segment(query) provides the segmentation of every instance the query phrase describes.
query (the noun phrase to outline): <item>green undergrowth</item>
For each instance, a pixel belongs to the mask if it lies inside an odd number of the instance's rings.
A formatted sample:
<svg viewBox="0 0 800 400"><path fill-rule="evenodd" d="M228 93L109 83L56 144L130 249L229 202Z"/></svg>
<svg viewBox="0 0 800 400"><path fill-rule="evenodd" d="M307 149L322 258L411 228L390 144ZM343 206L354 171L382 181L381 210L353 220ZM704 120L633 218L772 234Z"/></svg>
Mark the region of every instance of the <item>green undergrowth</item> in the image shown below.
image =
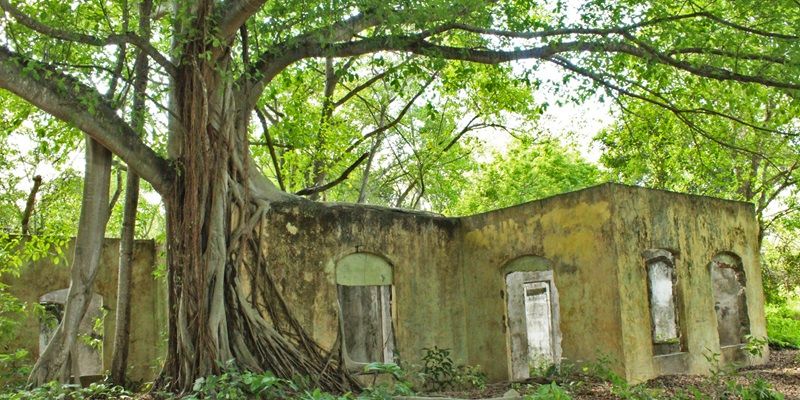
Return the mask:
<svg viewBox="0 0 800 400"><path fill-rule="evenodd" d="M800 349L800 312L798 302L775 305L767 305L766 309L767 331L770 345L781 348L789 348Z"/></svg>
<svg viewBox="0 0 800 400"><path fill-rule="evenodd" d="M216 399L222 400L245 399L353 400L389 399L399 396L410 396L449 390L468 390L479 391L486 388L486 378L477 367L457 366L450 357L449 350L434 348L425 350L423 365L404 368L394 363L371 363L364 368L362 377L367 384L361 393L329 394L315 387L313 379L298 376L290 380L279 378L269 372L259 373L238 370L233 364L225 365L221 374L198 379L194 384L192 392L180 398L189 400ZM721 367L718 354L710 353L705 355L710 367L710 374L691 386L673 390L646 384L631 385L612 368L613 360L606 356L600 356L597 361L579 366L565 362L558 366L541 366L531 370L532 381L539 383L514 383L511 387L521 393L525 400L569 400L579 395L586 396L586 390L604 386L617 398L625 400L694 399L703 400L739 399L744 400L782 400L784 396L772 389L768 382L760 378L742 375L733 367ZM138 396L121 387L103 383L95 383L86 388L52 383L38 388L0 393L0 400L24 400L130 399ZM170 393L151 392L149 398L170 400L179 398ZM751 346L755 353L763 349L763 339L759 339L758 346Z"/></svg>

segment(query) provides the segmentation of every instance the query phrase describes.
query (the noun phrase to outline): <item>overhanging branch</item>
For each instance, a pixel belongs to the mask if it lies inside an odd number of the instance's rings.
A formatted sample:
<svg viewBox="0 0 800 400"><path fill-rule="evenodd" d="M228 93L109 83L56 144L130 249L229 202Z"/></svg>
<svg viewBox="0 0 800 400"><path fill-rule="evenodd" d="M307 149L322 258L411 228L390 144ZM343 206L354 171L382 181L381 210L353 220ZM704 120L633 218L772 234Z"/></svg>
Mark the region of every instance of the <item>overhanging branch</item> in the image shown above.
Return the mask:
<svg viewBox="0 0 800 400"><path fill-rule="evenodd" d="M173 170L167 162L141 141L133 130L116 112L96 90L85 85L73 78L43 64L25 58L8 50L4 47L0 47L0 88L8 90L46 112L76 127L86 133L124 161L144 179L151 183L156 190L163 194L170 190Z"/></svg>
<svg viewBox="0 0 800 400"><path fill-rule="evenodd" d="M250 16L257 12L267 0L231 0L223 3L222 8L226 10L219 24L219 34L221 38L226 39L234 35Z"/></svg>
<svg viewBox="0 0 800 400"><path fill-rule="evenodd" d="M0 0L0 8L9 13L16 21L30 29L39 33L56 39L80 43L95 46L122 45L128 43L133 45L145 52L152 59L164 68L167 73L172 76L177 76L177 68L160 52L146 40L130 31L122 34L113 34L103 38L91 35L63 30L44 24L37 20L27 15L6 0Z"/></svg>

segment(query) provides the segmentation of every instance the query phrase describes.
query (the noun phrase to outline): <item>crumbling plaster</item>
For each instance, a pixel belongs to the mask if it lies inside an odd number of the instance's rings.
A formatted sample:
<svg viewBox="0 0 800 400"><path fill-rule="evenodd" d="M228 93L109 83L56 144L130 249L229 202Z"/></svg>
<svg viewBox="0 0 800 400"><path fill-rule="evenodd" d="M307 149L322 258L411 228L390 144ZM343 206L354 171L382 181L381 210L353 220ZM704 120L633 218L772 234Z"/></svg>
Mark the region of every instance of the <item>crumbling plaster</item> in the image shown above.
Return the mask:
<svg viewBox="0 0 800 400"><path fill-rule="evenodd" d="M514 260L524 256L542 257L551 264L558 294L562 356L574 362L589 361L603 355L612 360L612 367L633 382L671 372L707 373L709 367L702 355L709 350L722 353L724 361L760 362L764 359L744 359L739 348L721 349L718 343L708 264L715 255L726 250L740 255L745 266L748 311L754 337L766 336L754 213L750 204L612 184L606 184L509 208L461 218L448 218L433 214L355 205L306 203L272 207L269 223L263 227L262 246L293 311L323 346L330 348L336 339L338 326L335 273L336 261L351 253L366 252L382 256L392 265L394 276L392 309L397 351L404 362L419 363L424 347L450 348L455 362L481 366L492 381L509 378L505 277ZM664 356L654 356L644 250L663 249L674 252L677 281L678 312L686 353Z"/></svg>
<svg viewBox="0 0 800 400"><path fill-rule="evenodd" d="M339 334L336 264L343 258L354 253L372 253L392 267L391 316L396 350L403 363L420 364L424 348L449 348L456 364L480 365L492 382L510 378L506 277L507 272L552 270L558 308L561 355L572 362L590 361L602 354L613 361L611 367L633 382L668 373L707 373L706 353L719 352L724 362L764 363L765 358L746 358L738 345L720 349L708 262L724 251L740 256L744 269L750 333L756 337L766 337L755 215L751 204L612 184L605 184L479 215L449 218L434 214L359 205L298 202L272 205L258 235L269 270L294 316L324 348L332 348ZM164 288L152 278L155 250L152 242L138 242L135 255L131 358L133 379L152 379L165 343L159 331L166 324ZM645 252L659 249L671 252L674 258L676 307L683 352L662 356L654 355ZM41 261L25 269L19 277L4 278L15 296L34 303L41 294L68 286L69 267ZM112 312L115 304L118 240L106 240L96 289ZM20 335L9 347L27 348L36 356L36 335ZM115 320L111 311L105 321L105 337L110 340ZM30 319L21 332L38 332L37 321ZM105 366L110 365L110 346L104 347Z"/></svg>

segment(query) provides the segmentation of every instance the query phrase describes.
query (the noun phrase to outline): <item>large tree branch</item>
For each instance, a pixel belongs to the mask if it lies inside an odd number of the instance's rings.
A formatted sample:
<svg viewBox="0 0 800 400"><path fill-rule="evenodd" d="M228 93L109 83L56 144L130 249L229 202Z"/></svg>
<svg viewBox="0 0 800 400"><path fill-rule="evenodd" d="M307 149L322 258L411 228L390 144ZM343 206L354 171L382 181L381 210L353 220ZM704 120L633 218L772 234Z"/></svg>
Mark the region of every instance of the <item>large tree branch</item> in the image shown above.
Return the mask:
<svg viewBox="0 0 800 400"><path fill-rule="evenodd" d="M96 90L85 85L73 78L37 62L22 57L0 46L0 87L17 95L44 111L71 124L86 133L120 158L162 194L167 193L171 186L173 170L168 163L140 140L134 131L116 112Z"/></svg>
<svg viewBox="0 0 800 400"><path fill-rule="evenodd" d="M367 159L370 153L368 152L363 154L352 164L344 170L340 176L332 181L322 185L306 188L299 191L294 194L301 195L309 195L319 193L329 189L337 185L345 180L349 177L349 174Z"/></svg>
<svg viewBox="0 0 800 400"><path fill-rule="evenodd" d="M449 30L460 30L473 33L510 38L525 39L541 39L562 36L585 35L596 35L605 36L630 32L643 28L685 20L696 19L707 19L732 29L760 36L777 39L794 40L800 39L800 36L762 30L749 27L726 20L708 12L697 12L693 13L683 14L655 18L636 23L618 27L598 28L572 27L557 29L548 29L536 31L513 31L498 29L484 28L462 23L452 23L444 25L436 30L440 33Z"/></svg>
<svg viewBox="0 0 800 400"><path fill-rule="evenodd" d="M219 36L224 39L227 39L234 35L250 16L256 13L267 0L230 0L223 3L222 8L226 10L219 23Z"/></svg>
<svg viewBox="0 0 800 400"><path fill-rule="evenodd" d="M261 54L257 62L249 68L250 74L246 74L239 83L239 87L246 88L247 110L254 108L256 101L266 86L276 75L295 62L305 58L318 56L322 55L320 51L321 43L317 38L324 37L327 43L334 43L349 40L359 33L370 27L376 26L382 21L377 17L366 13L362 13L320 29L314 30L276 45ZM334 53L332 56L337 57Z"/></svg>
<svg viewBox="0 0 800 400"><path fill-rule="evenodd" d="M707 12L698 12L652 19L619 27L601 28L583 28L579 27L528 32L518 32L476 27L456 22L444 24L416 34L404 35L380 36L354 41L352 40L359 31L375 24L378 20L359 15L328 28L333 35L322 35L328 32L322 29L303 35L276 45L264 53L251 71L256 78L241 87L248 87L248 101L253 105L265 86L286 67L299 60L312 57L349 57L384 51L394 51L488 64L495 64L524 59L547 59L556 55L570 52L611 53L623 53L639 58L667 65L699 76L717 80L755 83L782 89L800 89L800 84L769 77L743 74L708 64L694 64L673 58L671 54L659 52L636 40L631 33L639 28L693 19L704 19L712 21L719 26L774 40L798 40L798 36L752 28L726 20ZM453 30L461 30L481 34L522 39L563 38L563 41L517 50L492 50L455 47L433 43L426 39ZM778 58L763 58L751 53L743 59L767 61L773 63L787 60ZM610 35L622 37L626 40L609 40ZM729 57L731 55L718 52L717 56ZM584 35L591 35L596 40L586 39ZM573 40L582 36L584 40Z"/></svg>
<svg viewBox="0 0 800 400"><path fill-rule="evenodd" d="M121 34L113 34L103 38L91 35L59 29L45 24L27 15L6 0L0 0L0 7L11 15L19 23L39 33L56 39L86 44L99 47L113 45L122 45L128 43L134 45L145 53L156 62L163 67L166 72L172 76L177 76L177 68L159 51L146 40L132 32L128 32Z"/></svg>

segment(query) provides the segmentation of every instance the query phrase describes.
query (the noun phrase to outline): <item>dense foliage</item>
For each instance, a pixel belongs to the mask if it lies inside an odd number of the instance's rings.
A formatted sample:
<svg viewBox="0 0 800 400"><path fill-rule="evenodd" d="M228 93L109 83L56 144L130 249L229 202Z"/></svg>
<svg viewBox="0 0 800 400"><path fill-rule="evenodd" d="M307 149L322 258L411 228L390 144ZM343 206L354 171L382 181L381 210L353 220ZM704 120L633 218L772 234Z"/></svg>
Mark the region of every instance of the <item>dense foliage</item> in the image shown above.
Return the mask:
<svg viewBox="0 0 800 400"><path fill-rule="evenodd" d="M60 238L77 234L80 259L74 262L70 302L60 327L32 372L32 384L68 377L66 361L98 267L96 255L104 232L120 232L120 206L108 207L121 192L123 178L142 176L145 192L158 193L165 203L165 217L155 202L138 207L139 236L158 236L166 228L170 327L162 387L188 392L197 380L219 375L230 358L244 371L272 370L279 379L314 373L325 388L343 391L355 383L336 375L341 366L327 350L319 348L282 307L255 307L256 303L281 304L281 293L262 288L262 299L244 298L240 281L258 282L247 262L265 266L263 250L248 241L273 203L312 200L342 200L465 213L485 210L592 184L605 176L562 144L541 144L536 131L513 128L530 125L550 105L599 97L617 104L618 121L599 137L607 151L602 161L616 180L751 201L756 205L764 239L773 247L767 283L785 293L794 286L797 245L771 238L792 237L796 226L800 14L795 0L759 1L588 0L584 1L473 0L427 1L334 0L330 2L242 0L105 1L0 0L5 16L0 37L0 80L1 94L0 169L9 179L0 181L0 225L8 232ZM522 139L510 151L487 164L473 158L484 131L511 134ZM85 134L87 164L83 184L69 162ZM62 172L37 180L41 162L54 164Z"/></svg>

